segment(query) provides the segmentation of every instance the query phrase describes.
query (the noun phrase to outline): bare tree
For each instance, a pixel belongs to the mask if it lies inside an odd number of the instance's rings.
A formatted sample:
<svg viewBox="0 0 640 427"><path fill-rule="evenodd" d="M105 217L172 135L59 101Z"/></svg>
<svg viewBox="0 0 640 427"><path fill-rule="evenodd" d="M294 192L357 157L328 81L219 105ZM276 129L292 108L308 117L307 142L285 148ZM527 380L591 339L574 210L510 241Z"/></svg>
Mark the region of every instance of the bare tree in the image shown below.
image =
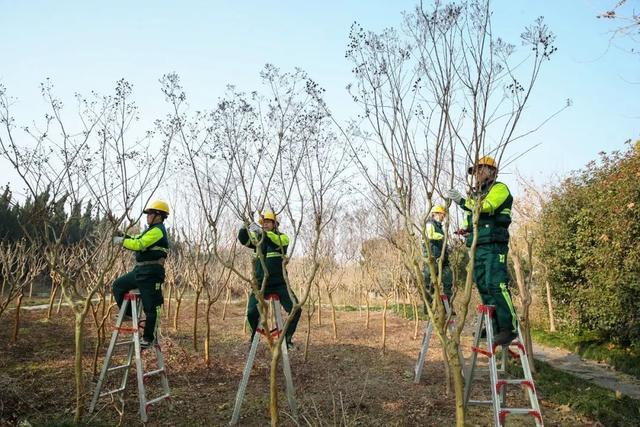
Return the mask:
<svg viewBox="0 0 640 427"><path fill-rule="evenodd" d="M78 118L75 123L66 118L62 102L54 94L51 82L42 83L41 90L49 112L44 115L44 123L18 128L10 110L13 100L7 96L5 88L0 86L0 155L11 164L25 186L29 196L34 199L45 190L49 197L46 205L42 207L43 213L55 209L64 211L62 224L51 223L44 214L33 219L38 235L27 235L33 245L41 245L48 268L60 287L75 316L75 352L76 406L75 421L79 423L83 416L84 380L82 363L84 327L84 321L91 308L91 301L98 290L104 288L119 255L117 249L111 246L111 237L127 217L130 224L137 222L131 216L137 206L145 204L145 194L150 196L161 183L165 171L168 143L152 144L152 133L131 141L128 136L138 117L137 108L131 99L132 89L130 84L123 80L116 83L114 94L110 96L76 96ZM73 206L81 206L90 201L103 218L109 218L81 242L70 241L70 231L79 219L74 213ZM74 246L90 254L83 258L98 272L89 282L78 280L85 265L80 265L72 253Z"/></svg>
<svg viewBox="0 0 640 427"><path fill-rule="evenodd" d="M234 218L241 220L246 228L254 220L256 211L273 210L291 226L288 254L295 254L298 246L314 263L304 278L303 294L295 304L278 339L269 338L271 352L270 399L271 423L276 426L278 419L276 376L281 344L292 319L305 303L318 268L318 242L323 229L333 220L333 210L340 195L336 187L339 183L339 175L343 168L344 157L333 143L336 137L325 129L329 124L321 107L321 89L300 70L290 73L282 73L275 67L267 65L261 74L267 93L265 98L254 92L248 96L230 87L227 96L219 101L216 109L208 113L198 113L189 119L183 112L186 96L176 75L168 75L163 79L164 92L174 112L171 123L183 148L184 160L192 172L190 179L199 198L200 210L206 218L214 237L213 245L217 258L246 284L257 298L261 326L268 331L267 305L264 298L267 280L258 283L254 270L250 275L240 270L235 262L235 251L219 249L232 247L233 229L227 224ZM265 267L260 241L251 242L257 247L257 260ZM289 257L285 256L283 264L284 279L291 294L291 288L286 269ZM301 231L306 224L309 234L302 236Z"/></svg>
<svg viewBox="0 0 640 427"><path fill-rule="evenodd" d="M553 36L541 19L523 31L521 41L530 49L525 56L517 57L515 47L494 35L489 1L472 1L461 5L436 2L428 8L421 3L413 12L405 15L402 32L390 28L379 34L368 32L356 25L352 28L346 55L353 65L354 84L349 87L354 100L361 106L361 126L343 129L352 151L360 155L357 164L370 190L366 196L377 215L399 232L385 236L403 255L403 264L410 271L425 303L423 268L428 268L436 294L442 293L442 273L444 256L435 261L429 252L424 261L421 251L421 242L426 240L425 225L428 211L443 194L443 189L462 184L470 190L476 183L456 179L456 173L464 164L475 163L482 155L491 154L500 161L507 147L534 130L518 133L517 128L543 65L555 51ZM460 338L471 295L476 241L474 237L458 316L461 320L451 337L447 337L444 309L437 297L427 310L445 350L455 390L457 425L464 425L463 382L458 356ZM480 200L475 200L473 227L477 235ZM449 224L445 223L444 246L449 240Z"/></svg>

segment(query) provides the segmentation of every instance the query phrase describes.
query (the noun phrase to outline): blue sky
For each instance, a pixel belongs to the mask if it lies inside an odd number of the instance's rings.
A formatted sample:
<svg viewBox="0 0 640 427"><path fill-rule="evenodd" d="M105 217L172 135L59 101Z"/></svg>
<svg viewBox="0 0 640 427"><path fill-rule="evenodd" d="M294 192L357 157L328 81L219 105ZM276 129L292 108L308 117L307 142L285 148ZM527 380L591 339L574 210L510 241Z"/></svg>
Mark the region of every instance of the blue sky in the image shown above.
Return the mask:
<svg viewBox="0 0 640 427"><path fill-rule="evenodd" d="M411 9L414 1L213 1L116 1L102 2L80 1L0 1L0 81L19 101L14 110L19 121L37 120L45 110L37 86L46 77L51 77L61 98L71 100L72 93L110 92L116 80L123 77L133 83L136 99L146 120L152 120L167 111L157 80L166 72L176 71L181 76L194 109L211 107L228 82L248 91L259 87L258 73L268 61L286 70L299 65L327 90L327 100L332 108L346 118L354 108L344 88L350 80L350 65L343 57L350 25L357 20L365 29L378 30L401 23L401 11ZM497 0L493 2L495 32L518 45L519 32L541 14L557 36L558 52L543 72L525 121L526 128L535 126L551 112L560 108L569 97L574 105L514 149L523 151L534 143L541 145L512 165L524 174L543 181L581 167L603 150L624 149L623 140L639 137L640 114L637 107L640 83L640 58L618 47L623 41L610 45L608 31L612 24L595 18L597 13L610 7L615 1L576 0L570 1ZM6 172L0 172L0 182L7 182Z"/></svg>

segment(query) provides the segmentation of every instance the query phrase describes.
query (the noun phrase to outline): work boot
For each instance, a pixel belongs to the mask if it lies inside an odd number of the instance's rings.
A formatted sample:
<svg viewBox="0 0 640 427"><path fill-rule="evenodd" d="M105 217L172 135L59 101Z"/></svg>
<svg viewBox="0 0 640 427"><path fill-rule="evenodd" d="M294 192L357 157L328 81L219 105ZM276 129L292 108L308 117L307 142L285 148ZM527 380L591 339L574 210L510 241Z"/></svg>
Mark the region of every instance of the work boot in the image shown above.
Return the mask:
<svg viewBox="0 0 640 427"><path fill-rule="evenodd" d="M141 350L147 349L153 346L154 344L154 340L151 340L151 341L143 337L140 340L140 344Z"/></svg>
<svg viewBox="0 0 640 427"><path fill-rule="evenodd" d="M286 342L286 344L288 352L294 351L296 350L296 346L293 343L291 339L287 339Z"/></svg>
<svg viewBox="0 0 640 427"><path fill-rule="evenodd" d="M495 338L494 343L496 345L509 345L514 339L518 337L517 333L515 331L509 330L503 330L498 333Z"/></svg>

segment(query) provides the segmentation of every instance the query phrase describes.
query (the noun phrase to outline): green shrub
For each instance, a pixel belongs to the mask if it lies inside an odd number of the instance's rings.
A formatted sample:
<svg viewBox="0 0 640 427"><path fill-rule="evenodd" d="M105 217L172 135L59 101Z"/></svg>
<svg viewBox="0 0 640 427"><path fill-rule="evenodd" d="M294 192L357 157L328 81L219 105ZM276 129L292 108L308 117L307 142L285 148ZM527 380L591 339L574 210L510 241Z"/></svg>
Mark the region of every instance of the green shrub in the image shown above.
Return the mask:
<svg viewBox="0 0 640 427"><path fill-rule="evenodd" d="M567 330L577 333L588 331L596 332L601 339L625 344L640 343L640 213L640 151L637 147L623 153L615 152L609 155L602 153L600 162L592 162L583 170L575 173L554 190L542 213L543 234L540 240L540 255L547 268L547 277L551 285L559 324Z"/></svg>

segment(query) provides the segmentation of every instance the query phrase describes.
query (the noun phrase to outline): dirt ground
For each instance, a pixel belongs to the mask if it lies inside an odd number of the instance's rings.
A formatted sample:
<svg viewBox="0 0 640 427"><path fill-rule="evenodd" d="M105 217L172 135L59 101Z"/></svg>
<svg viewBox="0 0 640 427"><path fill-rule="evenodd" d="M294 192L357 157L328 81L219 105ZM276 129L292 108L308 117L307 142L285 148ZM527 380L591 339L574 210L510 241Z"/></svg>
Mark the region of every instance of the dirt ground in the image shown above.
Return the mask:
<svg viewBox="0 0 640 427"><path fill-rule="evenodd" d="M420 339L413 340L413 323L392 315L388 319L387 352L381 352L381 312L371 313L370 329L365 329L364 312L338 312L339 339L334 341L329 311L325 309L323 323L319 325L315 316L311 325L311 343L307 363L303 359L303 345L308 326L303 314L295 339L297 347L291 354L293 377L302 425L395 426L446 426L455 424L453 397L445 394L442 357L439 342L433 339L420 385L413 383L413 371L419 351ZM204 319L199 324L199 351L193 351L191 324L193 306L188 301L182 308L178 331L172 330L169 319L162 319L163 347L173 399L173 408L165 402L151 408L149 426L228 426L235 396L249 348L248 336L243 334L244 308L242 304L231 306L225 321L220 321L221 307L214 305L210 368L203 363ZM64 310L51 321L44 320L44 311L24 311L19 341L11 344L13 325L12 315L5 313L0 320L0 425L15 425L26 420L33 425L61 425L73 419L74 396L73 359L73 324L71 314ZM265 426L269 424L268 401L268 379L269 357L267 347L261 344L247 390L239 424L245 426ZM140 425L134 377L132 375L122 419L118 415L118 405L105 398L98 405L97 413L85 418L88 425ZM545 425L595 425L566 409L547 402L541 395L541 404ZM88 407L95 381L90 374L95 335L90 326L87 330L85 367L87 388L86 403ZM471 407L468 413L468 426L492 425L489 407ZM288 415L283 383L280 383L281 425L296 425ZM531 418L508 418L508 425L533 425ZM488 381L479 381L474 390L488 389ZM522 403L522 391L512 397Z"/></svg>

